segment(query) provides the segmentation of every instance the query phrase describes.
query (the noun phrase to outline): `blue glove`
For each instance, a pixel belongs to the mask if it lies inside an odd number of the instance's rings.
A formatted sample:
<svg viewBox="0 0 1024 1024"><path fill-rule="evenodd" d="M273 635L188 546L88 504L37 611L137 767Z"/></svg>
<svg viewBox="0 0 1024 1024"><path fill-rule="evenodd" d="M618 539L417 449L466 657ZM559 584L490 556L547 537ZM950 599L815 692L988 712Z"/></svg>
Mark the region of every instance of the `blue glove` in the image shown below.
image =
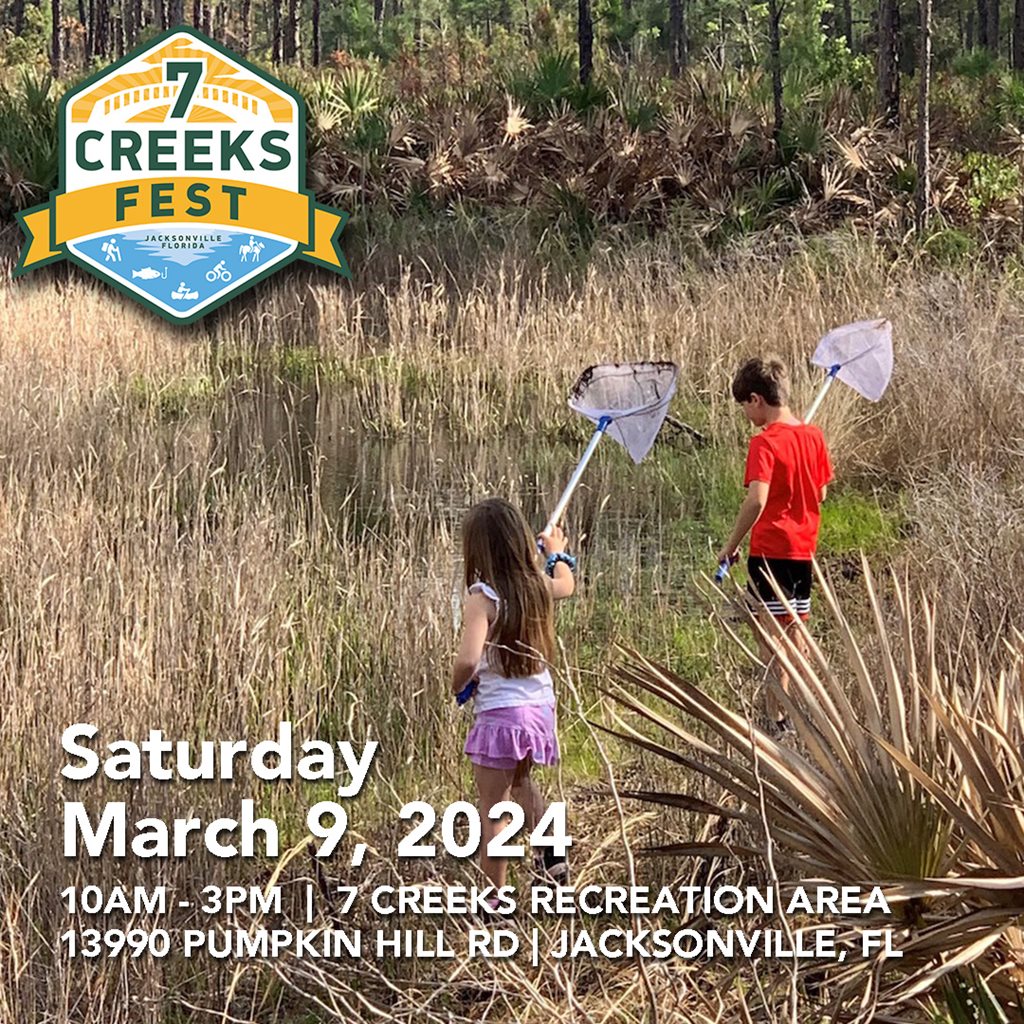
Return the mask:
<svg viewBox="0 0 1024 1024"><path fill-rule="evenodd" d="M469 681L462 690L456 694L456 701L459 706L465 705L473 696L477 687L478 680L474 678Z"/></svg>

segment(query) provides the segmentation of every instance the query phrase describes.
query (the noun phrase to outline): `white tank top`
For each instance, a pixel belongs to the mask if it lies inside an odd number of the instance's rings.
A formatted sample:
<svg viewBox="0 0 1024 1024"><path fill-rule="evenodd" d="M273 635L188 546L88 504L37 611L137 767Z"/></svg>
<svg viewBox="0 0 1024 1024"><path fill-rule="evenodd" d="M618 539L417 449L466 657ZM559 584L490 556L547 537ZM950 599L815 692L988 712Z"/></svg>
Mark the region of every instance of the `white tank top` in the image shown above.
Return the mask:
<svg viewBox="0 0 1024 1024"><path fill-rule="evenodd" d="M506 677L490 665L489 649L485 647L484 653L478 665L476 676L478 683L474 700L475 713L508 707L535 705L554 706L556 702L550 673L547 667L535 674L519 677ZM469 593L482 593L500 608L500 597L487 583L476 582L469 589Z"/></svg>

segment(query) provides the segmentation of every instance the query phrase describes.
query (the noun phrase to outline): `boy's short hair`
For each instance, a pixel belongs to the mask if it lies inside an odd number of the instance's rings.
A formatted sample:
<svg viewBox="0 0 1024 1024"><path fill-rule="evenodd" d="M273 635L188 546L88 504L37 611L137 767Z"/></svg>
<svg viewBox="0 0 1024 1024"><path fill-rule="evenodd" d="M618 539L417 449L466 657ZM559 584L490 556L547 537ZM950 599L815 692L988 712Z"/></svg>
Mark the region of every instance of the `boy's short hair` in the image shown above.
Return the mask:
<svg viewBox="0 0 1024 1024"><path fill-rule="evenodd" d="M736 401L741 403L749 401L753 394L761 395L769 406L778 407L788 404L790 393L790 384L788 371L784 363L775 356L749 358L737 371L732 383L732 395Z"/></svg>

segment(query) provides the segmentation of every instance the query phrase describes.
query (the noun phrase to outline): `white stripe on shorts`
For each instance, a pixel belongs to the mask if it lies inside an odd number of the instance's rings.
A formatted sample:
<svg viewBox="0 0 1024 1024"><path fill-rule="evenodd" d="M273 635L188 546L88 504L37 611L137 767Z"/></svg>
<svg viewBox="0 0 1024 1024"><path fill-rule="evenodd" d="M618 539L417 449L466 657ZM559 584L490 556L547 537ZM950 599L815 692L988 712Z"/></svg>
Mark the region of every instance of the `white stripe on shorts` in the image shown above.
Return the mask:
<svg viewBox="0 0 1024 1024"><path fill-rule="evenodd" d="M762 602L772 616L783 616L791 613L783 602L774 599ZM810 613L810 598L805 599L798 599L790 602L793 612L799 615L805 615Z"/></svg>

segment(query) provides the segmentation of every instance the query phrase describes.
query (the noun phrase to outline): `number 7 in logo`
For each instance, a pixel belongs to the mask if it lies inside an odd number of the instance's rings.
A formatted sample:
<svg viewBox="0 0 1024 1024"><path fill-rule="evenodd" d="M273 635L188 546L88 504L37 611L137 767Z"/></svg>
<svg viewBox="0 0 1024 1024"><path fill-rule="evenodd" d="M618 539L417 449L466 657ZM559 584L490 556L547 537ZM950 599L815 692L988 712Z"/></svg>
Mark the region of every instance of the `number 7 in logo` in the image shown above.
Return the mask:
<svg viewBox="0 0 1024 1024"><path fill-rule="evenodd" d="M166 62L165 79L169 81L175 81L184 76L186 81L179 91L177 99L169 114L170 119L185 118L194 94L204 74L205 62L200 60L179 60Z"/></svg>

